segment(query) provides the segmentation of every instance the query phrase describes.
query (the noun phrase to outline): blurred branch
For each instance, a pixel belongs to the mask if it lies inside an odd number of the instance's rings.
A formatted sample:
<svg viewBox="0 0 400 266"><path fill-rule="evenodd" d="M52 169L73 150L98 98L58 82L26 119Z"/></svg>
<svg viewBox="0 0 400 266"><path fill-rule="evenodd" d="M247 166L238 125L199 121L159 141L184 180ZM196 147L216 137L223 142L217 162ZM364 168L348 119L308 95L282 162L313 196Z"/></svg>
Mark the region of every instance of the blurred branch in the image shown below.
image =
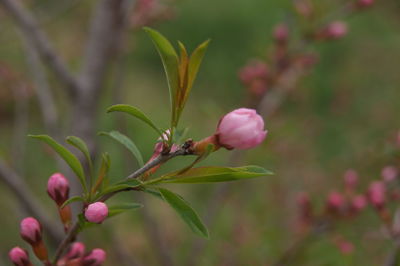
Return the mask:
<svg viewBox="0 0 400 266"><path fill-rule="evenodd" d="M400 239L395 239L394 241L394 245L392 249L388 255L385 261L384 266L397 266L399 265L400 257Z"/></svg>
<svg viewBox="0 0 400 266"><path fill-rule="evenodd" d="M41 30L37 21L31 13L25 8L21 4L18 0L0 0L0 4L9 12L25 36L38 52L41 57L50 67L60 80L64 82L68 91L71 95L75 95L78 89L78 85L77 82L73 76L69 71L65 63L53 48L45 33Z"/></svg>
<svg viewBox="0 0 400 266"><path fill-rule="evenodd" d="M9 168L1 159L0 161L0 178L14 193L21 205L27 212L35 217L42 223L44 228L48 231L49 236L53 242L58 243L62 240L63 237L62 230L55 225L56 223L52 221L47 217L46 213L41 204L37 201L35 196L31 192L28 186L20 176Z"/></svg>
<svg viewBox="0 0 400 266"><path fill-rule="evenodd" d="M25 152L25 140L27 132L28 120L28 107L27 84L24 84L24 82L19 82L13 87L13 91L15 102L15 114L13 134L12 160L13 162L14 168L19 169L19 173L23 173L23 159Z"/></svg>
<svg viewBox="0 0 400 266"><path fill-rule="evenodd" d="M46 74L40 61L37 53L35 49L30 45L29 41L24 34L21 33L20 35L23 41L24 46L27 56L27 63L34 81L34 86L37 97L39 102L39 106L41 110L43 121L46 128L50 135L54 136L56 139L60 139L60 125L58 125L58 112L56 107L56 103L46 77Z"/></svg>
<svg viewBox="0 0 400 266"><path fill-rule="evenodd" d="M81 86L78 99L74 102L73 115L74 120L72 126L72 132L86 141L92 154L95 154L96 147L94 139L95 131L96 115L98 100L106 74L107 70L118 53L122 45L121 44L126 28L127 21L126 17L130 11L132 2L131 0L100 0L96 7L93 14L87 42L81 71L79 75L79 82Z"/></svg>

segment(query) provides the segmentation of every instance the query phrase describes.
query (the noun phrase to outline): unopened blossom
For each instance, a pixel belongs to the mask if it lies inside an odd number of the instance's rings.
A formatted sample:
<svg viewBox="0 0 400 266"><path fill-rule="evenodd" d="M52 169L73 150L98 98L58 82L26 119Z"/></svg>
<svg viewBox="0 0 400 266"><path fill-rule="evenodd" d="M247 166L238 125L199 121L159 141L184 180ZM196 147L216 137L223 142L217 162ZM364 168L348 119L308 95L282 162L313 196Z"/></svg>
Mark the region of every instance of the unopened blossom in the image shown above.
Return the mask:
<svg viewBox="0 0 400 266"><path fill-rule="evenodd" d="M104 250L97 248L98 249L93 249L88 255L83 258L82 263L83 266L101 266L102 264L106 259L106 253Z"/></svg>
<svg viewBox="0 0 400 266"><path fill-rule="evenodd" d="M21 237L31 245L34 252L37 258L38 258L42 261L47 261L48 257L47 249L42 240L42 228L41 224L34 218L32 217L28 217L24 219L23 219L20 224L20 231Z"/></svg>
<svg viewBox="0 0 400 266"><path fill-rule="evenodd" d="M81 242L76 242L71 245L69 250L65 257L68 259L73 259L81 257L83 257L85 252L85 245Z"/></svg>
<svg viewBox="0 0 400 266"><path fill-rule="evenodd" d="M351 207L354 211L358 212L362 210L366 207L368 203L366 197L363 195L356 195L358 196L354 196L351 200Z"/></svg>
<svg viewBox="0 0 400 266"><path fill-rule="evenodd" d="M350 190L354 190L354 189L358 182L358 176L357 172L353 169L350 169L346 171L344 175L344 179L345 187Z"/></svg>
<svg viewBox="0 0 400 266"><path fill-rule="evenodd" d="M389 182L393 181L394 180L398 177L399 172L397 168L394 166L387 166L383 168L381 172L381 175L384 181Z"/></svg>
<svg viewBox="0 0 400 266"><path fill-rule="evenodd" d="M49 195L59 206L61 205L68 199L69 195L69 183L65 176L60 173L55 173L49 178L47 186L47 191Z"/></svg>
<svg viewBox="0 0 400 266"><path fill-rule="evenodd" d="M243 84L249 91L251 93L255 95L262 95L268 88L269 70L268 65L264 62L260 60L252 60L239 70L238 75L240 80Z"/></svg>
<svg viewBox="0 0 400 266"><path fill-rule="evenodd" d="M287 42L289 35L289 30L287 25L283 23L279 24L274 27L273 34L274 39L279 43L282 44Z"/></svg>
<svg viewBox="0 0 400 266"><path fill-rule="evenodd" d="M42 238L42 229L41 225L35 218L31 217L26 217L28 218L23 219L20 224L20 233L22 238L26 241L32 245L37 244L35 243L41 242Z"/></svg>
<svg viewBox="0 0 400 266"><path fill-rule="evenodd" d="M354 244L346 240L340 240L337 244L339 249L342 254L346 255L352 253L354 250Z"/></svg>
<svg viewBox="0 0 400 266"><path fill-rule="evenodd" d="M323 29L322 33L322 37L326 39L339 39L343 37L347 34L348 30L348 27L346 23L342 21L334 21L327 25L326 28Z"/></svg>
<svg viewBox="0 0 400 266"><path fill-rule="evenodd" d="M106 204L102 202L96 202L91 204L90 204L85 211L85 215L86 219L90 222L97 223L101 223L105 220L108 215L108 208Z"/></svg>
<svg viewBox="0 0 400 266"><path fill-rule="evenodd" d="M381 209L384 205L386 201L386 195L385 197L386 189L385 185L383 182L379 181L375 181L371 183L368 190L368 196L369 200L374 207L378 209Z"/></svg>
<svg viewBox="0 0 400 266"><path fill-rule="evenodd" d="M218 141L219 145L229 149L237 148L238 149L247 149L255 147L262 143L266 136L267 132L264 128L264 122L262 117L256 113L256 110L252 109L245 108L241 108L233 111L225 115L221 120L218 126L216 134Z"/></svg>
<svg viewBox="0 0 400 266"><path fill-rule="evenodd" d="M338 211L341 210L344 205L345 201L343 196L341 193L333 191L328 195L327 202L327 206L328 210L334 211Z"/></svg>
<svg viewBox="0 0 400 266"><path fill-rule="evenodd" d="M15 266L30 266L32 265L29 259L29 255L27 251L26 250L19 247L13 247L8 254L9 255L9 259L12 261Z"/></svg>

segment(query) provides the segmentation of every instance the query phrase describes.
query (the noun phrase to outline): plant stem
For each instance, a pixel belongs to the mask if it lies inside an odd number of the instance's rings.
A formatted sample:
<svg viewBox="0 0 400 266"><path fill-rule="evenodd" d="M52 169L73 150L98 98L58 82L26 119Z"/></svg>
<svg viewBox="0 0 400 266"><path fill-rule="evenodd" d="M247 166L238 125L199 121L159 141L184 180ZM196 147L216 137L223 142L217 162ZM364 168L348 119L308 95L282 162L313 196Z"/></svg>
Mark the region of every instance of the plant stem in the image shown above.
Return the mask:
<svg viewBox="0 0 400 266"><path fill-rule="evenodd" d="M161 154L153 160L144 165L144 166L126 177L125 180L133 179L139 177L150 169L171 159L178 156L193 155L189 148L184 148L185 144L182 148L172 153L165 154ZM74 240L79 232L79 225L77 221L71 228L57 249L55 256L52 263L54 266L58 260L72 241ZM100 198L99 201L103 201L103 202L107 200L119 192L125 191L126 189L121 190L107 194Z"/></svg>

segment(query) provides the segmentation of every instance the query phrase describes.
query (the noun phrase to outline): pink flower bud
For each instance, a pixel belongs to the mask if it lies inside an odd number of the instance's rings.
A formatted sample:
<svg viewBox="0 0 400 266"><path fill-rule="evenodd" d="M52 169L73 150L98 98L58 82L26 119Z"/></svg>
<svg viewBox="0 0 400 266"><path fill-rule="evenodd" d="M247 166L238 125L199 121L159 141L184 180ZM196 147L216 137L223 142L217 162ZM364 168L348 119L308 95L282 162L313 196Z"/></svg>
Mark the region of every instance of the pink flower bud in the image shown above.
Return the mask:
<svg viewBox="0 0 400 266"><path fill-rule="evenodd" d="M97 202L90 204L87 208L85 212L85 216L88 221L90 222L97 223L101 223L105 220L108 215L108 208L106 204L102 202Z"/></svg>
<svg viewBox="0 0 400 266"><path fill-rule="evenodd" d="M252 60L246 65L240 69L238 75L240 80L248 89L252 93L256 95L261 95L268 89L268 85L269 71L267 64L262 61L258 60Z"/></svg>
<svg viewBox="0 0 400 266"><path fill-rule="evenodd" d="M374 4L375 0L358 0L357 5L357 6L361 8L365 8L370 6Z"/></svg>
<svg viewBox="0 0 400 266"><path fill-rule="evenodd" d="M345 255L350 254L354 251L354 247L353 243L350 242L346 240L340 240L337 244L339 249L341 253Z"/></svg>
<svg viewBox="0 0 400 266"><path fill-rule="evenodd" d="M345 187L350 190L354 190L354 189L358 182L358 175L356 171L352 169L350 169L346 171L344 175L344 179Z"/></svg>
<svg viewBox="0 0 400 266"><path fill-rule="evenodd" d="M27 251L26 250L19 247L14 247L14 248L10 250L9 254L8 254L10 259L14 264L16 266L28 266L32 265L30 261L29 260L29 256Z"/></svg>
<svg viewBox="0 0 400 266"><path fill-rule="evenodd" d="M343 37L347 34L348 30L347 24L344 22L340 21L337 21L330 23L323 31L322 35L327 39L339 39Z"/></svg>
<svg viewBox="0 0 400 266"><path fill-rule="evenodd" d="M274 38L277 42L282 44L286 42L287 42L289 35L289 30L287 25L283 23L276 25L274 28L273 34Z"/></svg>
<svg viewBox="0 0 400 266"><path fill-rule="evenodd" d="M69 183L67 179L60 173L55 173L49 178L47 186L47 191L50 197L60 206L68 199L69 195Z"/></svg>
<svg viewBox="0 0 400 266"><path fill-rule="evenodd" d="M98 249L94 249L86 256L85 256L82 262L82 265L85 266L101 266L101 265L106 259L106 253L104 250L100 249L96 248Z"/></svg>
<svg viewBox="0 0 400 266"><path fill-rule="evenodd" d="M233 111L225 115L221 120L218 126L216 135L218 136L218 141L220 145L228 149L238 148L239 149L247 149L255 147L261 143L265 138L267 133L264 129L264 122L262 117L256 113L254 109L241 108Z"/></svg>
<svg viewBox="0 0 400 266"><path fill-rule="evenodd" d="M73 259L79 258L84 256L85 250L85 246L83 243L79 242L76 242L71 245L69 250L67 254L65 255L66 259L70 260Z"/></svg>
<svg viewBox="0 0 400 266"><path fill-rule="evenodd" d="M333 191L328 196L327 202L327 206L328 210L335 211L333 212L340 211L344 205L345 201L342 194L341 194L337 192Z"/></svg>
<svg viewBox="0 0 400 266"><path fill-rule="evenodd" d="M36 219L31 217L26 217L28 218L23 219L20 224L20 231L21 237L31 245L35 245L41 242L42 240L42 229L41 225Z"/></svg>
<svg viewBox="0 0 400 266"><path fill-rule="evenodd" d="M389 182L390 182L396 179L399 173L398 174L398 169L394 166L387 166L383 168L381 172L381 176L382 176L384 181Z"/></svg>
<svg viewBox="0 0 400 266"><path fill-rule="evenodd" d="M351 201L351 206L354 211L358 212L364 209L367 205L367 200L365 196L363 195L358 195L354 197L353 197Z"/></svg>
<svg viewBox="0 0 400 266"><path fill-rule="evenodd" d="M368 190L368 196L369 200L374 207L378 209L380 209L385 206L384 205L386 201L385 195L386 189L385 185L383 182L379 181L375 181L371 183Z"/></svg>

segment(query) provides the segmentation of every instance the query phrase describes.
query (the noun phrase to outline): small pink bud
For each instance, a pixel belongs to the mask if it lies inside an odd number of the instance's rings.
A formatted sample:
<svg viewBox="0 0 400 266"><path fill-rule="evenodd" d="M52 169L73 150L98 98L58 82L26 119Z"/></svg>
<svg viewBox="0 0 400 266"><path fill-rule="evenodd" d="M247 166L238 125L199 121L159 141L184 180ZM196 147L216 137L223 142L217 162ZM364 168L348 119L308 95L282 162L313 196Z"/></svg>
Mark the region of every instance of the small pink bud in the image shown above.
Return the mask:
<svg viewBox="0 0 400 266"><path fill-rule="evenodd" d="M351 206L354 211L358 212L364 209L367 205L367 200L365 196L363 195L358 195L354 197L353 197L351 201Z"/></svg>
<svg viewBox="0 0 400 266"><path fill-rule="evenodd" d="M98 249L93 249L88 255L83 258L82 265L85 266L101 266L101 265L106 259L106 253L104 250L97 248Z"/></svg>
<svg viewBox="0 0 400 266"><path fill-rule="evenodd" d="M36 219L31 217L26 217L28 218L23 219L20 224L20 231L21 237L31 245L35 245L42 241L42 228L40 224Z"/></svg>
<svg viewBox="0 0 400 266"><path fill-rule="evenodd" d="M14 264L16 266L28 266L32 265L29 259L29 255L27 251L26 250L19 247L14 247L14 248L10 250L9 254L8 254L10 259Z"/></svg>
<svg viewBox="0 0 400 266"><path fill-rule="evenodd" d="M343 197L340 193L333 191L328 196L327 202L327 206L328 210L335 211L340 211L344 205L345 202Z"/></svg>
<svg viewBox="0 0 400 266"><path fill-rule="evenodd" d="M393 181L397 178L399 173L397 168L394 166L387 166L383 168L381 172L381 176L382 176L384 181L389 182Z"/></svg>
<svg viewBox="0 0 400 266"><path fill-rule="evenodd" d="M69 260L79 258L84 256L85 250L85 245L82 243L80 242L76 242L71 245L69 250L65 257Z"/></svg>
<svg viewBox="0 0 400 266"><path fill-rule="evenodd" d="M97 202L90 204L87 208L85 212L85 216L88 221L90 222L97 223L101 223L105 220L108 215L108 208L106 204L102 202Z"/></svg>
<svg viewBox="0 0 400 266"><path fill-rule="evenodd" d="M370 6L374 4L375 0L358 0L357 5L357 6L361 8L365 8Z"/></svg>
<svg viewBox="0 0 400 266"><path fill-rule="evenodd" d="M67 179L60 173L55 173L49 178L47 186L47 191L50 197L60 206L68 199L69 195L69 183Z"/></svg>
<svg viewBox="0 0 400 266"><path fill-rule="evenodd" d="M241 108L233 111L225 115L221 120L218 126L216 135L218 136L218 141L220 145L228 149L238 148L239 149L247 149L255 147L259 145L265 138L267 133L264 129L264 122L262 117L256 113L254 109Z"/></svg>
<svg viewBox="0 0 400 266"><path fill-rule="evenodd" d="M240 69L239 73L239 77L242 82L246 84L251 83L254 79L258 79L267 77L269 70L268 72L268 67L263 61L259 60L251 60L250 62L246 64L243 68Z"/></svg>
<svg viewBox="0 0 400 266"><path fill-rule="evenodd" d="M274 38L278 43L282 44L287 42L289 35L289 30L287 25L283 23L279 24L274 27L273 34Z"/></svg>
<svg viewBox="0 0 400 266"><path fill-rule="evenodd" d="M354 190L354 189L358 182L358 176L357 172L353 169L350 169L346 171L344 175L344 179L345 187L350 190Z"/></svg>
<svg viewBox="0 0 400 266"><path fill-rule="evenodd" d="M347 34L348 30L347 24L344 22L340 21L337 21L330 23L323 31L322 35L327 39L339 39L343 37Z"/></svg>
<svg viewBox="0 0 400 266"><path fill-rule="evenodd" d="M385 185L383 182L379 181L375 181L371 183L368 190L368 196L369 200L374 207L378 209L379 209L383 208L386 201L385 195L386 189Z"/></svg>
<svg viewBox="0 0 400 266"><path fill-rule="evenodd" d="M341 253L347 255L347 254L351 254L354 250L354 244L346 240L342 240L337 243L339 249Z"/></svg>

